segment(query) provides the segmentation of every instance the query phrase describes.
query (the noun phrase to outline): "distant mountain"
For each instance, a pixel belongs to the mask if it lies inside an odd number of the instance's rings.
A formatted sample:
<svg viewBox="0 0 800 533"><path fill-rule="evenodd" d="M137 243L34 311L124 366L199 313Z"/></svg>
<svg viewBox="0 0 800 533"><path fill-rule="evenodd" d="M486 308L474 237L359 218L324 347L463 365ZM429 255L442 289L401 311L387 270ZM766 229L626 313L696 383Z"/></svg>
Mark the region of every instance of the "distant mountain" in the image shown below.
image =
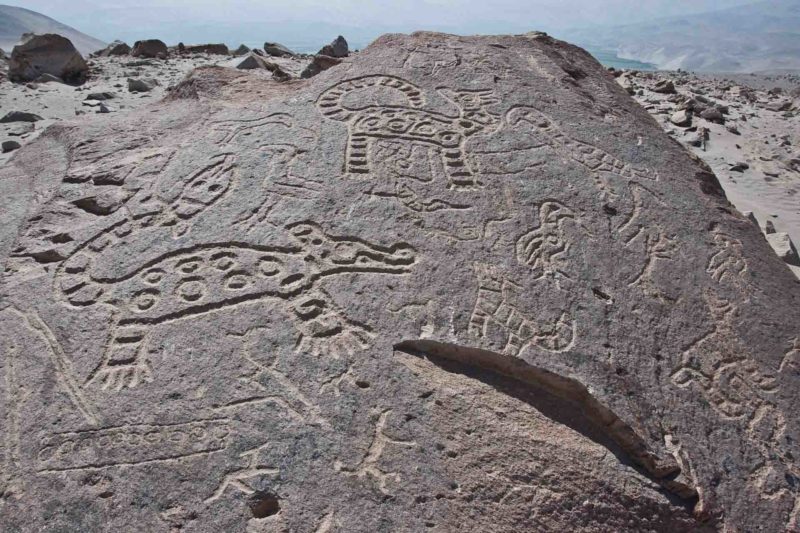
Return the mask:
<svg viewBox="0 0 800 533"><path fill-rule="evenodd" d="M800 70L800 0L769 0L751 4L689 16L664 18L647 23L612 27L592 28L563 31L556 35L561 38L584 46L614 51L622 58L655 64L658 68L672 70L679 69L713 72L750 72L788 70Z"/></svg>
<svg viewBox="0 0 800 533"><path fill-rule="evenodd" d="M9 53L24 33L32 32L37 33L56 33L69 39L84 56L106 46L104 42L80 32L75 29L34 11L14 6L0 5L0 48Z"/></svg>

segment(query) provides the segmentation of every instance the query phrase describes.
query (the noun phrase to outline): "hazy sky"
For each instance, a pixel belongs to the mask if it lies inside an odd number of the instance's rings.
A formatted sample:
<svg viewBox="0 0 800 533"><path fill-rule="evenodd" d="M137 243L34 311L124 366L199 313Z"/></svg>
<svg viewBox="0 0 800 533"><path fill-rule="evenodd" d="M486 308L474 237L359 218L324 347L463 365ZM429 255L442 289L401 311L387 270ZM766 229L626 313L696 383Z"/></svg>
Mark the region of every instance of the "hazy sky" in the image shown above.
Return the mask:
<svg viewBox="0 0 800 533"><path fill-rule="evenodd" d="M466 33L520 32L536 29L558 34L558 29L584 26L618 24L724 8L753 2L755 0L488 0L483 2L472 0L177 0L5 0L9 4L37 11L103 40L123 39L130 42L141 38L158 37L173 45L176 41L195 42L259 43L268 40L282 41L291 44L327 42L338 33L344 34L353 44L362 45L381 33L392 31L406 32L418 29L426 29Z"/></svg>

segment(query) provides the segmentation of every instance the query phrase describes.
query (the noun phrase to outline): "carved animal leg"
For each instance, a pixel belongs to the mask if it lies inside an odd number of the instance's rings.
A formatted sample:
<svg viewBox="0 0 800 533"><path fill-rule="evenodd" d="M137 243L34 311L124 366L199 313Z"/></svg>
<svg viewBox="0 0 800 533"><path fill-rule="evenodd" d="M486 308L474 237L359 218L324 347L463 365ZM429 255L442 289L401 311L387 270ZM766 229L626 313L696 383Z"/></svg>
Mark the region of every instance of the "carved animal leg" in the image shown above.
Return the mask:
<svg viewBox="0 0 800 533"><path fill-rule="evenodd" d="M103 362L88 380L87 384L98 381L102 390L120 391L124 388L134 388L143 383L153 382L152 371L144 353L147 344L146 331L138 326L115 326L111 329L111 338L108 344Z"/></svg>
<svg viewBox="0 0 800 533"><path fill-rule="evenodd" d="M307 351L315 355L325 354L337 359L343 355L351 355L367 347L373 336L367 329L350 321L328 299L320 297L309 297L298 303L294 309L300 334L296 348L297 351Z"/></svg>
<svg viewBox="0 0 800 533"><path fill-rule="evenodd" d="M349 177L358 178L367 178L370 171L368 158L369 140L367 136L362 134L351 134L349 137L346 158L345 171Z"/></svg>
<svg viewBox="0 0 800 533"><path fill-rule="evenodd" d="M456 190L469 190L478 188L482 185L475 177L468 163L466 155L462 148L446 148L442 150L443 161L448 180L448 188Z"/></svg>

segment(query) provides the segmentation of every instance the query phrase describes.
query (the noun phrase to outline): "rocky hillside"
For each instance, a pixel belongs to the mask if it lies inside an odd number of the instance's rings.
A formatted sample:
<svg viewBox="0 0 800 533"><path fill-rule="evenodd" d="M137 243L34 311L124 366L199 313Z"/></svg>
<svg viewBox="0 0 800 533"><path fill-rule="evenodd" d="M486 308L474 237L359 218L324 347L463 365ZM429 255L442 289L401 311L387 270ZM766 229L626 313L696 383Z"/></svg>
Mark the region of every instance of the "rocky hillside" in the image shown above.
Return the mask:
<svg viewBox="0 0 800 533"><path fill-rule="evenodd" d="M754 224L731 205L708 165L684 149L585 51L543 35L463 37L425 32L383 36L359 54L349 54L338 38L312 59L274 64L259 52L246 58L253 71L216 66L200 67L155 103L57 121L16 151L0 170L0 394L3 431L0 477L0 531L114 531L231 532L520 531L630 532L795 531L800 525L800 339L800 284ZM188 48L123 59L126 69L175 70ZM92 65L86 84L104 82L114 56ZM663 80L634 78L628 90L644 93ZM93 95L91 108L110 101Z"/></svg>
<svg viewBox="0 0 800 533"><path fill-rule="evenodd" d="M750 72L784 70L800 70L800 34L797 30L800 25L800 0L768 0L747 5L702 14L654 20L650 23L560 32L560 36L587 46L616 51L620 57L651 63L664 70L678 69L713 72Z"/></svg>
<svg viewBox="0 0 800 533"><path fill-rule="evenodd" d="M87 55L104 47L105 42L80 32L75 29L34 11L14 6L0 5L0 48L9 53L13 47L24 33L37 33L41 34L52 33L58 34L68 38L83 55Z"/></svg>

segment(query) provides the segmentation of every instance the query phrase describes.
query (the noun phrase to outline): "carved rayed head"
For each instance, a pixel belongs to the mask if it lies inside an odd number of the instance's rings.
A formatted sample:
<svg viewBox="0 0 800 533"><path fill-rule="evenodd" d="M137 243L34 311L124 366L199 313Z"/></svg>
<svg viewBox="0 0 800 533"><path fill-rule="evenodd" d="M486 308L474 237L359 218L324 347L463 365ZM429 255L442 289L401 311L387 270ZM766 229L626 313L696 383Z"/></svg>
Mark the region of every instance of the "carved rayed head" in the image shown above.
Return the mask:
<svg viewBox="0 0 800 533"><path fill-rule="evenodd" d="M489 111L489 107L496 104L500 103L500 99L495 95L494 90L457 90L446 88L440 88L439 93L452 102L459 108L462 120L462 126L467 130L471 130L496 124L500 121L497 115Z"/></svg>
<svg viewBox="0 0 800 533"><path fill-rule="evenodd" d="M406 244L397 244L387 247L372 244L356 238L329 236L314 222L302 222L286 226L301 247L305 262L313 266L323 275L349 271L358 272L405 273L416 261L416 254L412 247Z"/></svg>

